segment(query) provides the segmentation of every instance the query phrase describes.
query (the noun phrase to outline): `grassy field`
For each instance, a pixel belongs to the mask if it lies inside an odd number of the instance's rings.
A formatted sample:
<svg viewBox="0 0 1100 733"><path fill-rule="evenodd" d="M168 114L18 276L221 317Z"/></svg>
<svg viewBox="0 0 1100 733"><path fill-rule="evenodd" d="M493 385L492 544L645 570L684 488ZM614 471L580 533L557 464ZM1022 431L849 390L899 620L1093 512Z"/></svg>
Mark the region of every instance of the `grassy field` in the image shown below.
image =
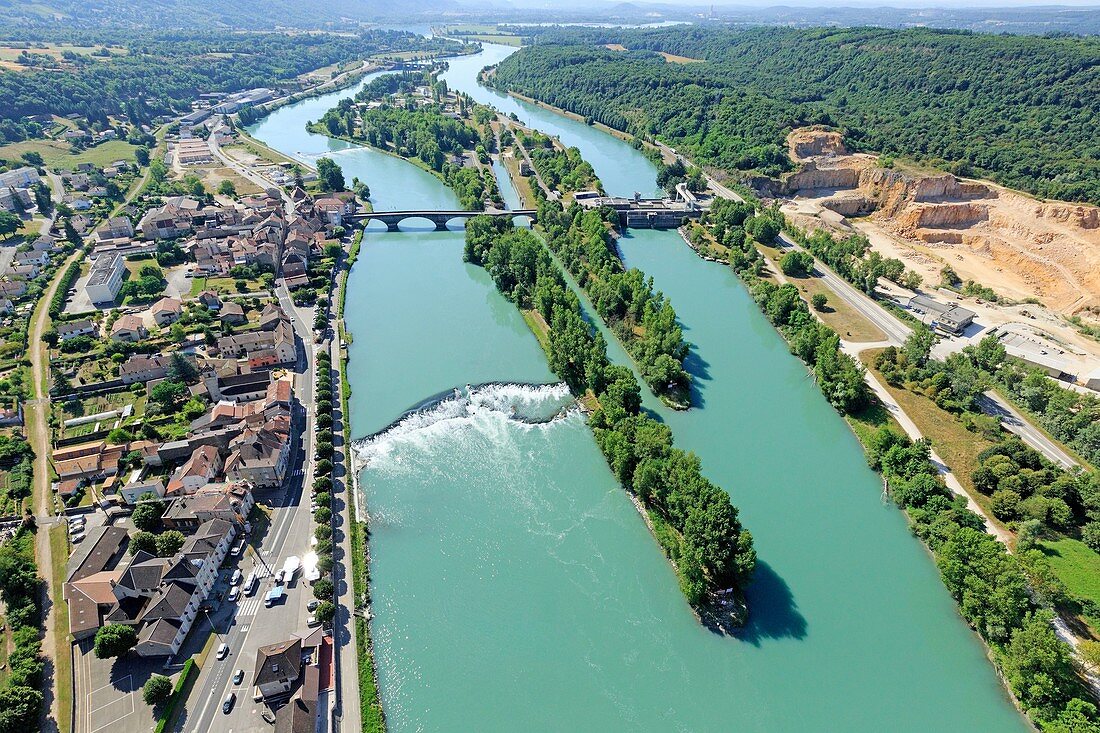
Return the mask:
<svg viewBox="0 0 1100 733"><path fill-rule="evenodd" d="M862 444L867 446L871 437L879 428L886 426L900 433L904 433L901 427L883 405L876 403L866 408L858 413L845 415L845 419L849 424Z"/></svg>
<svg viewBox="0 0 1100 733"><path fill-rule="evenodd" d="M797 287L808 304L814 295L820 293L825 295L828 300L825 309L817 312L826 325L838 333L843 340L854 342L874 342L886 340L886 335L872 323L842 299L820 278L811 276L803 278L790 278L791 282Z"/></svg>
<svg viewBox="0 0 1100 733"><path fill-rule="evenodd" d="M262 285L259 281L245 280L248 289L243 293L236 288L236 279L229 277L194 277L192 281L190 294L192 298L205 290L212 290L219 293L233 295L260 292L264 290Z"/></svg>
<svg viewBox="0 0 1100 733"><path fill-rule="evenodd" d="M1044 541L1039 544L1050 561L1052 570L1073 595L1092 600L1095 604L1100 604L1100 555L1090 549L1080 541L1068 537L1054 541ZM1100 627L1100 618L1089 617L1089 622L1095 627Z"/></svg>
<svg viewBox="0 0 1100 733"><path fill-rule="evenodd" d="M923 434L931 440L935 450L952 470L966 491L988 512L990 504L989 498L974 489L971 474L978 466L978 454L994 444L980 435L967 430L954 415L940 408L927 397L901 388L891 386L873 366L875 359L881 350L873 349L863 352L860 356L862 362L882 383Z"/></svg>
<svg viewBox="0 0 1100 733"><path fill-rule="evenodd" d="M74 154L68 144L51 140L28 140L0 147L0 159L19 160L24 152L39 152L48 168L72 170L80 163L88 162L101 168L109 165L117 160L123 160L131 163L135 161L134 151L136 146L121 140L108 141Z"/></svg>
<svg viewBox="0 0 1100 733"><path fill-rule="evenodd" d="M65 729L72 717L73 701L72 695L73 679L71 646L68 637L69 620L67 604L62 601L62 587L66 573L66 565L69 555L67 528L63 524L49 528L49 538L52 560L50 577L51 597L56 600L53 607L55 648L53 654L55 665L54 689L57 696L59 724Z"/></svg>

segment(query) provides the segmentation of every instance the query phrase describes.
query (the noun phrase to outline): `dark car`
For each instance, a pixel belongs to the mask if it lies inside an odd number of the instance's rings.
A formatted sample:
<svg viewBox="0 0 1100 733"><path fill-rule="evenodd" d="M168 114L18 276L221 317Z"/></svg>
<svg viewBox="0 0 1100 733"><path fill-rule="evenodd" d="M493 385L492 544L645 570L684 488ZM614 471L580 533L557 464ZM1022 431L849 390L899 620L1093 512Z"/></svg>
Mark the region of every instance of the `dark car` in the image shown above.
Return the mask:
<svg viewBox="0 0 1100 733"><path fill-rule="evenodd" d="M226 698L223 703L222 709L224 714L228 714L232 709L234 705L236 698L236 694L231 691Z"/></svg>
<svg viewBox="0 0 1100 733"><path fill-rule="evenodd" d="M234 674L232 678L233 685L239 685L243 681L244 675L244 669L238 669Z"/></svg>

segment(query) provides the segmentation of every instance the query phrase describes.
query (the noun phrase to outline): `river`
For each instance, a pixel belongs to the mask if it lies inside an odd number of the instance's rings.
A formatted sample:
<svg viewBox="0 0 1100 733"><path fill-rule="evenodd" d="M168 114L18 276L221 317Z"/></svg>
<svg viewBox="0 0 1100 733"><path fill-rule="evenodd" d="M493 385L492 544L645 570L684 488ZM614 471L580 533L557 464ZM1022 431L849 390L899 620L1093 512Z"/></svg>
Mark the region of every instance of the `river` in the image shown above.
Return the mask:
<svg viewBox="0 0 1100 733"><path fill-rule="evenodd" d="M350 279L346 312L350 331L351 424L365 465L359 479L371 516L373 626L382 697L391 731L722 731L1020 731L1029 729L1005 695L977 637L960 620L932 562L895 508L882 502L880 481L867 467L856 441L728 269L701 261L671 232L636 231L620 242L626 262L643 268L672 299L691 343L697 408L674 414L647 398L647 405L672 426L678 445L699 453L707 476L730 491L757 543L761 567L749 592L752 620L739 639L716 636L699 625L682 598L672 572L605 464L580 414L563 408L568 397L554 384L543 355L516 310L498 294L484 271L461 263L462 234L406 230L398 234L369 232ZM345 172L369 183L376 209L453 208L457 202L438 180L395 158L308 133L303 128L355 88L280 109L251 129L266 144L307 162L330 152ZM480 55L451 61L449 84L581 149L611 194L654 193L654 167L628 144L573 120L477 86L476 71L515 50L491 45Z"/></svg>

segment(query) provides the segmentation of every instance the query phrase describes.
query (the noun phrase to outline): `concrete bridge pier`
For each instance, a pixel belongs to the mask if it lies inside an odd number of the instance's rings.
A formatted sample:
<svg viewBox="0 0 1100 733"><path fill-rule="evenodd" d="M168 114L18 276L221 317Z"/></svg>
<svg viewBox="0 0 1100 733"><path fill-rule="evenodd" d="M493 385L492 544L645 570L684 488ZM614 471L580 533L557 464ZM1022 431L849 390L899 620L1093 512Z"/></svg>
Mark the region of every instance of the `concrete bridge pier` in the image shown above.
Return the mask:
<svg viewBox="0 0 1100 733"><path fill-rule="evenodd" d="M388 232L400 232L399 225L399 221L394 220L386 222Z"/></svg>
<svg viewBox="0 0 1100 733"><path fill-rule="evenodd" d="M437 219L434 223L436 231L448 231L447 222L446 220Z"/></svg>

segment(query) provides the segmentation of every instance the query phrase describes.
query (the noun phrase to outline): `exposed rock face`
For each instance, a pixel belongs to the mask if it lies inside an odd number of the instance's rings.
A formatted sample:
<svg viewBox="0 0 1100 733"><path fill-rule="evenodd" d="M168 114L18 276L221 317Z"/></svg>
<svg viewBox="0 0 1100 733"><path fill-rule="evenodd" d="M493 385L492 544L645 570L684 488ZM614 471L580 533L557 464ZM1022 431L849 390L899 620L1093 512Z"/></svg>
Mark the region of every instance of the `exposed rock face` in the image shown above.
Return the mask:
<svg viewBox="0 0 1100 733"><path fill-rule="evenodd" d="M879 167L876 156L846 153L838 133L811 129L792 132L788 140L793 159L803 162L799 170L782 178L779 195L802 198L843 217L871 215L868 222L909 246L909 265L924 265L926 280L937 278L939 267L947 261L965 278L970 278L1018 298L1039 297L1049 306L1069 315L1100 308L1100 207L1060 202L1040 202L1020 193L978 181L961 180L948 173L920 173ZM928 263L939 252L942 258L935 268ZM829 218L822 216L818 223L829 225Z"/></svg>
<svg viewBox="0 0 1100 733"><path fill-rule="evenodd" d="M847 155L848 151L844 144L841 134L837 132L814 129L794 130L788 138L789 150L792 160L797 162L807 158L826 155Z"/></svg>

